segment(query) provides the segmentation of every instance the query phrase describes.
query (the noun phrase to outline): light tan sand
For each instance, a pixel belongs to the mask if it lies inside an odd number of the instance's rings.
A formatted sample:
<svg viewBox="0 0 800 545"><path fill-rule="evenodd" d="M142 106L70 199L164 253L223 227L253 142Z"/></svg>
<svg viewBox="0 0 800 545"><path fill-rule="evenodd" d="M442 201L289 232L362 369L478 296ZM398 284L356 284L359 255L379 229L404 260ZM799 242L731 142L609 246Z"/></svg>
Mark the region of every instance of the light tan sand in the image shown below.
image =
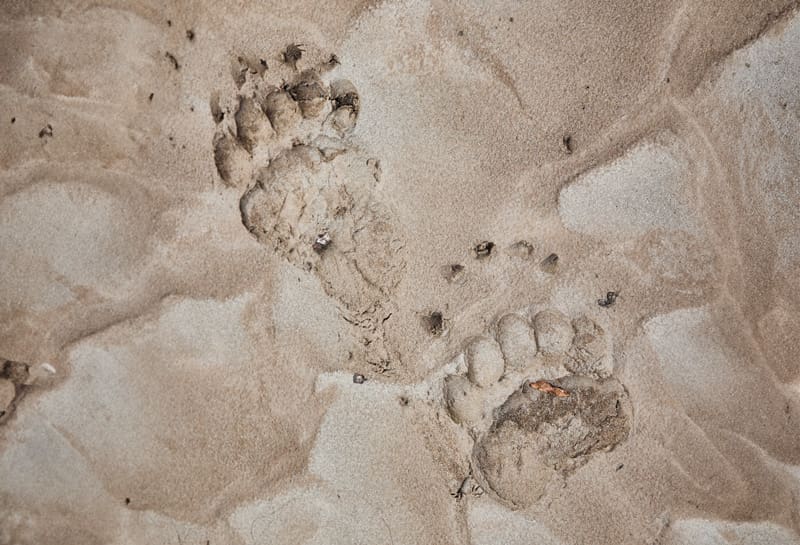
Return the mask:
<svg viewBox="0 0 800 545"><path fill-rule="evenodd" d="M0 545L175 544L552 544L800 544L800 20L789 0L546 2L419 1L151 2L8 1L0 3L0 475ZM282 54L294 42L304 51L293 67Z"/></svg>

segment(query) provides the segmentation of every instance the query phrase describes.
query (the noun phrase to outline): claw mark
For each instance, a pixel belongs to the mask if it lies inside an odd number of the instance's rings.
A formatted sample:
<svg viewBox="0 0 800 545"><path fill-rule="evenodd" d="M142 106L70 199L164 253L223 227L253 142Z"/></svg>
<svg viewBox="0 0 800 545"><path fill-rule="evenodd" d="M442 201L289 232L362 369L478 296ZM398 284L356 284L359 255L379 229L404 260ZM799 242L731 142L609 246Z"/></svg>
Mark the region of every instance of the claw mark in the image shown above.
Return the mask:
<svg viewBox="0 0 800 545"><path fill-rule="evenodd" d="M297 61L301 59L302 55L306 50L302 49L303 44L293 44L288 45L282 54L283 59L284 63L289 65L296 70L296 65Z"/></svg>
<svg viewBox="0 0 800 545"><path fill-rule="evenodd" d="M475 483L472 477L472 472L470 472L462 481L459 487L455 492L451 492L451 496L455 498L457 501L462 499L465 496L470 494L474 496L479 497L483 495L484 491L482 487L479 484Z"/></svg>
<svg viewBox="0 0 800 545"><path fill-rule="evenodd" d="M165 52L165 57L170 61L176 71L180 69L180 65L177 59L174 55L169 52Z"/></svg>

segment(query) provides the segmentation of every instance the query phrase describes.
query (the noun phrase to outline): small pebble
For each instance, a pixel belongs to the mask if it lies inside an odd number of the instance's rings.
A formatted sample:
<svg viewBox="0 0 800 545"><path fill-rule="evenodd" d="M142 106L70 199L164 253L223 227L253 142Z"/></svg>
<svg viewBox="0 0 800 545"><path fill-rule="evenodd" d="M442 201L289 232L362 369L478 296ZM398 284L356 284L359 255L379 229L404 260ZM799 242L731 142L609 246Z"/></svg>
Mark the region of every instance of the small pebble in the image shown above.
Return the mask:
<svg viewBox="0 0 800 545"><path fill-rule="evenodd" d="M599 306L604 307L608 307L614 304L618 296L618 293L613 291L609 291L606 295L605 299L598 299L597 302Z"/></svg>
<svg viewBox="0 0 800 545"><path fill-rule="evenodd" d="M313 250L320 254L323 251L328 248L331 243L331 239L328 233L324 233L317 236L317 237L312 245Z"/></svg>
<svg viewBox="0 0 800 545"><path fill-rule="evenodd" d="M495 246L493 242L488 241L484 241L476 245L473 251L474 251L475 257L479 259L482 259L490 256Z"/></svg>

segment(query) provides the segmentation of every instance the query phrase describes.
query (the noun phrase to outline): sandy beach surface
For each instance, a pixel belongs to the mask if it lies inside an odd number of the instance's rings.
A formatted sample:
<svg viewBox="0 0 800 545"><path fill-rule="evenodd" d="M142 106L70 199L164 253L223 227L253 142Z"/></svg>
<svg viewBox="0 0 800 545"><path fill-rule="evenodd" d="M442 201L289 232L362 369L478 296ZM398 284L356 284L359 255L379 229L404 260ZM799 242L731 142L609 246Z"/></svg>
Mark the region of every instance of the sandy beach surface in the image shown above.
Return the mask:
<svg viewBox="0 0 800 545"><path fill-rule="evenodd" d="M353 0L309 1L3 0L0 11L0 545L594 545L800 545L800 7L789 0L570 0L562 2L491 0Z"/></svg>

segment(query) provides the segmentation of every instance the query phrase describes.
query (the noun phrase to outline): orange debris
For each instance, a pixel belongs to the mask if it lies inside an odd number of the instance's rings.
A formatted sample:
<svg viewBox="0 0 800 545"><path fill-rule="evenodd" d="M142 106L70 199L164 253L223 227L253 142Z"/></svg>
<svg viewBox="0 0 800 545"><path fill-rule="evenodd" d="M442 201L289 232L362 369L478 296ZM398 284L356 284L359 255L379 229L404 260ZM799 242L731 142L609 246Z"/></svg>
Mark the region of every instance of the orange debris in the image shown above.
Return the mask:
<svg viewBox="0 0 800 545"><path fill-rule="evenodd" d="M530 387L543 392L549 393L557 397L567 397L570 395L569 392L544 380L538 380L540 381L531 382L529 385Z"/></svg>

